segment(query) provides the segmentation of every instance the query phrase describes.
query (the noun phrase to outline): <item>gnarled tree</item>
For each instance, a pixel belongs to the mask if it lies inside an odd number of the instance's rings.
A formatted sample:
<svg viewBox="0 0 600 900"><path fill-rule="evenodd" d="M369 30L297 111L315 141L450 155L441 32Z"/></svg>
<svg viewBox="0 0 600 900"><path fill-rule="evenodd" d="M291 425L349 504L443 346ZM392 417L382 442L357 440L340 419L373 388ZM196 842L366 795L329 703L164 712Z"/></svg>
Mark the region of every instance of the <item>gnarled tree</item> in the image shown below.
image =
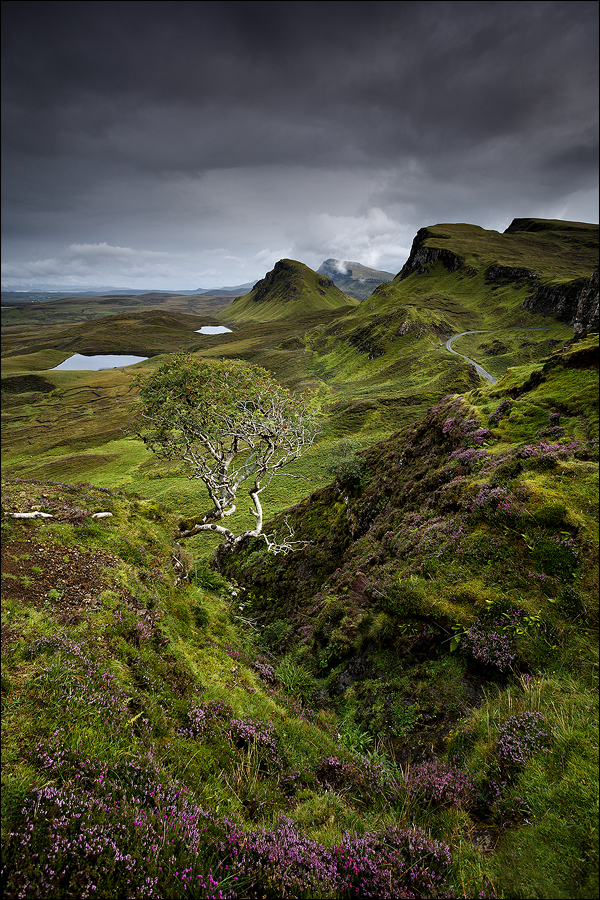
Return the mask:
<svg viewBox="0 0 600 900"><path fill-rule="evenodd" d="M317 410L313 394L296 395L281 386L265 369L236 360L206 361L184 353L172 357L152 374L137 380L139 391L139 426L137 432L147 446L162 458L179 460L191 479L201 479L213 505L180 530L179 537L186 538L206 530L222 535L228 548L232 549L246 536L262 536L272 552L285 552L295 548L292 539L279 539L263 532L263 512L260 496L276 475L285 474L282 470L312 446L317 434ZM251 499L250 511L254 518L254 526L237 535L219 522L235 512L237 495L244 488Z"/></svg>

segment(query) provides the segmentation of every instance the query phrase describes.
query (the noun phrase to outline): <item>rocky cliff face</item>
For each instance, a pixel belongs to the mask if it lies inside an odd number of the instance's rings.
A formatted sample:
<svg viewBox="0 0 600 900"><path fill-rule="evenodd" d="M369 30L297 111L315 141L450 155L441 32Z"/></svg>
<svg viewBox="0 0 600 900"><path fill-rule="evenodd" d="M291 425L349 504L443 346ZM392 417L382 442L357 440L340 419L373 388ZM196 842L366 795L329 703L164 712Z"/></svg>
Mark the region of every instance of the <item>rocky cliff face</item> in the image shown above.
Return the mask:
<svg viewBox="0 0 600 900"><path fill-rule="evenodd" d="M267 273L265 277L256 283L252 291L252 300L256 303L260 303L269 299L272 292L275 287L286 286L286 299L293 299L301 293L299 285L294 283L295 279L298 275L298 269L286 260L280 260L275 264L274 269Z"/></svg>
<svg viewBox="0 0 600 900"><path fill-rule="evenodd" d="M552 316L573 326L576 338L598 330L598 270L590 276L582 275L576 278L578 265L570 265L572 274L569 279L569 258L591 263L587 271L591 271L597 252L597 229L584 223L575 223L544 220L519 219L514 221L504 233L514 235L518 233L552 236L532 247L525 245L532 262L538 261L541 252L546 264L539 273L528 267L508 264L498 261L506 253L509 258L514 255L514 246L501 244L505 237L497 235L492 240L486 235L487 243L477 250L478 235L474 234L475 257L483 261L485 255L498 254L496 261L486 266L484 273L485 284L493 288L500 288L509 285L526 289L528 295L522 304L522 308L536 314ZM410 276L428 274L438 261L451 273L461 270L461 274L476 276L476 270L466 263L465 257L448 248L427 246L427 244L452 238L452 230L461 227L448 225L449 234L437 233L428 228L421 228L415 237L408 260L394 282L402 281ZM556 271L561 273L562 280L551 280L552 262L556 258L560 263Z"/></svg>
<svg viewBox="0 0 600 900"><path fill-rule="evenodd" d="M485 280L487 284L502 286L516 281L534 283L537 279L536 274L525 268L501 265L496 263L489 266L485 272Z"/></svg>
<svg viewBox="0 0 600 900"><path fill-rule="evenodd" d="M598 330L599 312L599 288L598 269L588 278L581 278L560 284L542 284L522 303L522 308L534 313L545 315L551 315L574 327L575 337L581 337L593 331Z"/></svg>
<svg viewBox="0 0 600 900"><path fill-rule="evenodd" d="M573 325L576 339L592 332L598 331L599 325L599 271L597 268L590 278L588 285L585 285L579 296L577 309Z"/></svg>
<svg viewBox="0 0 600 900"><path fill-rule="evenodd" d="M445 237L445 235L436 234L425 228L421 228L414 239L409 257L398 276L398 280L403 280L413 274L424 274L430 271L438 260L445 266L450 273L456 271L464 266L464 258L447 249L425 247L424 243L427 238Z"/></svg>

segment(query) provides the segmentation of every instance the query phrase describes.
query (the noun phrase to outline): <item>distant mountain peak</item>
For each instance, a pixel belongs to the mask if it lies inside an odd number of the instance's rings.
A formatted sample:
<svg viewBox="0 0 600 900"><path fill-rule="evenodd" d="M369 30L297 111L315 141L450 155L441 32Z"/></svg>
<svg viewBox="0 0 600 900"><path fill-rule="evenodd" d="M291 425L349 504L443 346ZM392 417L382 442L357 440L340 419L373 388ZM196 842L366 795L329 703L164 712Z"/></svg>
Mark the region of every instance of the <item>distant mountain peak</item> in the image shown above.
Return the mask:
<svg viewBox="0 0 600 900"><path fill-rule="evenodd" d="M332 258L329 258L323 262L317 271L320 274L328 275L331 272L341 275L345 275L349 274L347 266L349 265L353 265L353 263L346 263L346 261Z"/></svg>
<svg viewBox="0 0 600 900"><path fill-rule="evenodd" d="M360 300L367 298L379 284L391 282L394 277L393 273L370 268L358 262L329 258L323 262L317 271L320 274L330 278L334 284L350 296Z"/></svg>

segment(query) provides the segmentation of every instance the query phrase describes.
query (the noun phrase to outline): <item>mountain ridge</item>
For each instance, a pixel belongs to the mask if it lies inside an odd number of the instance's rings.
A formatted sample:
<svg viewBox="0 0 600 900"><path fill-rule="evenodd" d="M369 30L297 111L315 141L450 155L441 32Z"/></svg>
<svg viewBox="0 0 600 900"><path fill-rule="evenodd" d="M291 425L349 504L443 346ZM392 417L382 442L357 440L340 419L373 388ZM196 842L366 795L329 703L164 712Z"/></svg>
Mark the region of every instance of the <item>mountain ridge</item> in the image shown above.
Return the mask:
<svg viewBox="0 0 600 900"><path fill-rule="evenodd" d="M319 274L303 263L295 260L283 259L277 262L272 270L256 283L250 292L234 300L217 318L224 323L257 322L264 322L282 319L298 319L319 311L331 310L356 305L358 301L342 292L329 277Z"/></svg>

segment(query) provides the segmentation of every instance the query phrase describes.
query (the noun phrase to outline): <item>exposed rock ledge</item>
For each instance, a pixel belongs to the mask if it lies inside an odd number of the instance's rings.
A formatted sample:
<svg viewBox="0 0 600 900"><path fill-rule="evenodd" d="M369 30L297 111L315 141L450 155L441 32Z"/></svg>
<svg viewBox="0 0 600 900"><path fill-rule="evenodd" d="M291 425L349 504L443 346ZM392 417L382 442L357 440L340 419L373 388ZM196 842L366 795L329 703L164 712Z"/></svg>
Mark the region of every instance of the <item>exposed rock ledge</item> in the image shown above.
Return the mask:
<svg viewBox="0 0 600 900"><path fill-rule="evenodd" d="M591 332L599 330L599 276L598 269L588 278L581 278L562 284L550 284L540 285L534 293L523 302L522 308L534 313L545 315L551 315L568 324L573 326L576 339L582 337Z"/></svg>
<svg viewBox="0 0 600 900"><path fill-rule="evenodd" d="M464 258L447 249L439 248L432 248L423 246L426 239L447 236L434 233L427 228L422 228L417 233L413 241L410 254L399 275L399 280L403 280L413 274L424 274L431 270L437 261L441 261L449 272L454 272L464 266Z"/></svg>

